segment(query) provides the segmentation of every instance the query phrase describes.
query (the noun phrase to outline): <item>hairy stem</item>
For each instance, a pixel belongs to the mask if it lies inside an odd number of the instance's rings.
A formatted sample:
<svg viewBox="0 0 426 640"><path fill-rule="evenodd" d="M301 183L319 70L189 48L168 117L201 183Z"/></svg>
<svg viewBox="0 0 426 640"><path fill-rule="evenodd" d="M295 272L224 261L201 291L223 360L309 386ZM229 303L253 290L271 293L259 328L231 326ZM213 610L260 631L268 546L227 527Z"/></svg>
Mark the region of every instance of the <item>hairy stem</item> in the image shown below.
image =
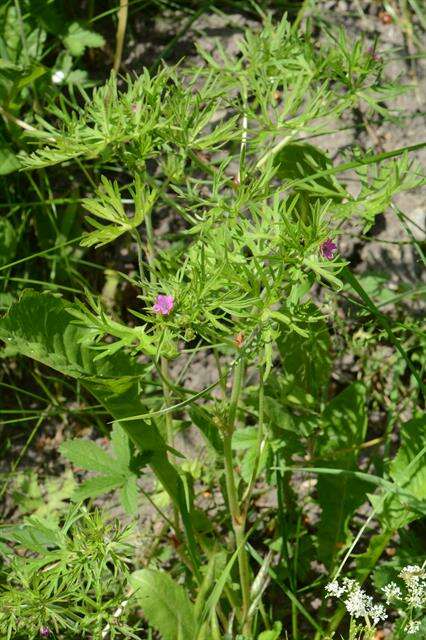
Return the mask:
<svg viewBox="0 0 426 640"><path fill-rule="evenodd" d="M244 374L244 359L241 357L237 363L235 369L229 411L228 420L224 437L224 458L226 487L228 496L228 500L236 546L238 550L238 561L240 580L242 595L242 610L243 632L250 637L251 625L248 615L250 603L250 577L247 552L245 548L244 519L240 508L236 486L234 471L234 467L232 449L232 436L235 429L235 422L239 399L241 391Z"/></svg>
<svg viewBox="0 0 426 640"><path fill-rule="evenodd" d="M161 363L162 383L164 400L166 407L169 407L171 399L170 394L170 390L167 382L169 378L168 360L163 356L161 358ZM172 413L168 412L165 414L166 428L166 441L169 446L173 447L173 420ZM175 531L178 532L178 537L180 537L179 512L177 506L173 503L174 527Z"/></svg>

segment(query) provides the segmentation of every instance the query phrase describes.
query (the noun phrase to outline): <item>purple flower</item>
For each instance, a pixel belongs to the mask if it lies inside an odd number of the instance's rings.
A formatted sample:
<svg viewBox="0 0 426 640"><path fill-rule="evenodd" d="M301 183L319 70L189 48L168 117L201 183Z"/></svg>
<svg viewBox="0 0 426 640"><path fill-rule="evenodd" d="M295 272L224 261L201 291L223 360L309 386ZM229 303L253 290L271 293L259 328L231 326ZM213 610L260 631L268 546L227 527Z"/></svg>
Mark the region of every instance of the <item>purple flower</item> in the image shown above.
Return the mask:
<svg viewBox="0 0 426 640"><path fill-rule="evenodd" d="M370 47L368 50L368 53L374 61L379 62L383 61L380 55L376 53L374 47Z"/></svg>
<svg viewBox="0 0 426 640"><path fill-rule="evenodd" d="M337 245L329 238L328 237L320 246L320 252L323 257L328 260L332 260L337 249Z"/></svg>
<svg viewBox="0 0 426 640"><path fill-rule="evenodd" d="M48 637L51 635L51 632L49 628L45 626L42 626L39 632L41 637L47 638Z"/></svg>
<svg viewBox="0 0 426 640"><path fill-rule="evenodd" d="M156 299L155 303L153 306L153 311L158 314L165 315L169 315L173 309L174 305L174 297L170 295L159 294Z"/></svg>

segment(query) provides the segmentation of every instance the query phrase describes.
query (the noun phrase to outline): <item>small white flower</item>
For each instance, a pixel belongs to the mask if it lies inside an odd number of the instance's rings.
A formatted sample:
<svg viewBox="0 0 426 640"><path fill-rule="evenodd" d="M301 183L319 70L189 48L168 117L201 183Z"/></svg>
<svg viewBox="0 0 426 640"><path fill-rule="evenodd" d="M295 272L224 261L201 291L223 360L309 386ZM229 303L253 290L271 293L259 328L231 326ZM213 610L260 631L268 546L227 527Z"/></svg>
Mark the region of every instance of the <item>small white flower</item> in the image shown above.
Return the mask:
<svg viewBox="0 0 426 640"><path fill-rule="evenodd" d="M420 628L420 621L410 621L407 626L406 629L407 634L414 634L418 632Z"/></svg>
<svg viewBox="0 0 426 640"><path fill-rule="evenodd" d="M425 569L417 565L408 565L402 569L399 575L404 581L407 589L407 595L405 599L409 606L421 608L426 604L426 573Z"/></svg>
<svg viewBox="0 0 426 640"><path fill-rule="evenodd" d="M346 591L350 592L354 589L358 589L359 585L357 584L356 580L349 578L343 578L342 582L344 587Z"/></svg>
<svg viewBox="0 0 426 640"><path fill-rule="evenodd" d="M426 582L425 582L418 579L413 581L409 584L407 584L407 592L406 601L409 605L414 607L421 608L426 604Z"/></svg>
<svg viewBox="0 0 426 640"><path fill-rule="evenodd" d="M425 571L418 565L408 565L403 568L399 574L400 577L407 583L414 579L425 577Z"/></svg>
<svg viewBox="0 0 426 640"><path fill-rule="evenodd" d="M365 593L358 585L352 589L344 602L345 606L347 610L350 615L356 618L361 617L366 617L373 604L372 598Z"/></svg>
<svg viewBox="0 0 426 640"><path fill-rule="evenodd" d="M328 595L333 596L339 598L345 591L345 587L339 585L338 581L336 580L335 580L330 583L326 585L325 590L326 591Z"/></svg>
<svg viewBox="0 0 426 640"><path fill-rule="evenodd" d="M372 619L374 627L375 626L381 621L384 621L387 617L387 615L384 606L380 604L376 604L371 606L368 612L369 617Z"/></svg>
<svg viewBox="0 0 426 640"><path fill-rule="evenodd" d="M386 603L389 605L392 600L396 599L401 597L402 593L400 587L394 582L390 582L382 588L382 592L383 591L385 595Z"/></svg>
<svg viewBox="0 0 426 640"><path fill-rule="evenodd" d="M65 77L65 73L61 70L56 70L52 75L52 82L55 84L59 84L63 81Z"/></svg>

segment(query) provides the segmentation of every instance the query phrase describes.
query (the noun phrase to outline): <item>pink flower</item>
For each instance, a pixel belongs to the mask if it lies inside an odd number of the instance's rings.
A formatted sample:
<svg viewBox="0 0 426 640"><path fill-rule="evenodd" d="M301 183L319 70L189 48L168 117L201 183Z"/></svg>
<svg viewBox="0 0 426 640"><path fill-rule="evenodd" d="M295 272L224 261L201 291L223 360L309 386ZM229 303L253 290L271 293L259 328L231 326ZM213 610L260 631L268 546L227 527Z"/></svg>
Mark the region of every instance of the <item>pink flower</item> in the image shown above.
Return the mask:
<svg viewBox="0 0 426 640"><path fill-rule="evenodd" d="M45 638L49 637L51 633L49 628L45 626L42 626L40 629L39 634L40 632L40 636Z"/></svg>
<svg viewBox="0 0 426 640"><path fill-rule="evenodd" d="M165 315L169 315L173 309L174 305L174 297L170 295L159 294L156 299L155 303L153 306L153 311L158 314Z"/></svg>
<svg viewBox="0 0 426 640"><path fill-rule="evenodd" d="M329 238L328 237L320 246L320 252L323 257L328 260L332 260L337 249L337 245Z"/></svg>
<svg viewBox="0 0 426 640"><path fill-rule="evenodd" d="M381 62L382 60L381 56L375 52L375 51L374 47L370 47L368 50L368 53L375 62Z"/></svg>

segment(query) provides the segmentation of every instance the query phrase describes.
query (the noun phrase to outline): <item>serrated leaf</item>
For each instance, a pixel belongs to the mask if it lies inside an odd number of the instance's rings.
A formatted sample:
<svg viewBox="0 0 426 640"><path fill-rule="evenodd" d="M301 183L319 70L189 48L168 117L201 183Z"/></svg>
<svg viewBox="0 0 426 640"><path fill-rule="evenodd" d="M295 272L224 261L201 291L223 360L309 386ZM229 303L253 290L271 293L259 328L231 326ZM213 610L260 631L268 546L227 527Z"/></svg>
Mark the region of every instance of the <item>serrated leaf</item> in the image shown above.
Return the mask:
<svg viewBox="0 0 426 640"><path fill-rule="evenodd" d="M77 22L74 22L69 26L67 34L64 38L64 43L71 55L76 56L82 55L87 47L104 47L105 41L102 35L93 31L87 29Z"/></svg>
<svg viewBox="0 0 426 640"><path fill-rule="evenodd" d="M112 470L119 470L119 466L114 464L114 460L100 447L92 441L77 438L72 440L67 441L61 444L60 449L62 455L75 465L89 471L96 471L105 474L110 475Z"/></svg>
<svg viewBox="0 0 426 640"><path fill-rule="evenodd" d="M109 475L107 476L99 476L92 478L90 478L77 487L73 493L72 499L77 502L83 501L89 498L94 498L118 488L123 484L123 478L120 476Z"/></svg>
<svg viewBox="0 0 426 640"><path fill-rule="evenodd" d="M61 453L74 464L87 470L101 473L104 475L95 478L91 478L87 480L75 490L73 497L76 501L80 501L98 496L114 489L120 488L120 496L123 507L130 515L135 514L137 509L137 479L134 473L129 468L131 457L128 436L122 427L116 423L113 429L111 437L112 447L115 454L115 459L93 442L80 439L76 439L63 443L60 448Z"/></svg>
<svg viewBox="0 0 426 640"><path fill-rule="evenodd" d="M68 310L72 308L78 313L81 309L76 305L72 305L53 295L26 290L18 301L0 321L0 339L21 354L28 356L80 381L111 414L116 421L143 414L147 411L142 402L139 382L145 371L144 367L122 351L111 355L106 359L96 360L92 335L87 327L76 324ZM196 568L199 562L185 490L178 472L168 459L166 444L153 420L148 424L143 419L123 423L123 427L138 449L147 456L148 463L171 498L179 507L188 540L189 552Z"/></svg>
<svg viewBox="0 0 426 640"><path fill-rule="evenodd" d="M194 608L182 586L178 585L166 573L149 569L144 569L133 573L130 579L130 583L135 592L135 596L139 603L147 620L161 635L163 640L178 640L182 638L189 640L196 638L197 628L194 613Z"/></svg>

